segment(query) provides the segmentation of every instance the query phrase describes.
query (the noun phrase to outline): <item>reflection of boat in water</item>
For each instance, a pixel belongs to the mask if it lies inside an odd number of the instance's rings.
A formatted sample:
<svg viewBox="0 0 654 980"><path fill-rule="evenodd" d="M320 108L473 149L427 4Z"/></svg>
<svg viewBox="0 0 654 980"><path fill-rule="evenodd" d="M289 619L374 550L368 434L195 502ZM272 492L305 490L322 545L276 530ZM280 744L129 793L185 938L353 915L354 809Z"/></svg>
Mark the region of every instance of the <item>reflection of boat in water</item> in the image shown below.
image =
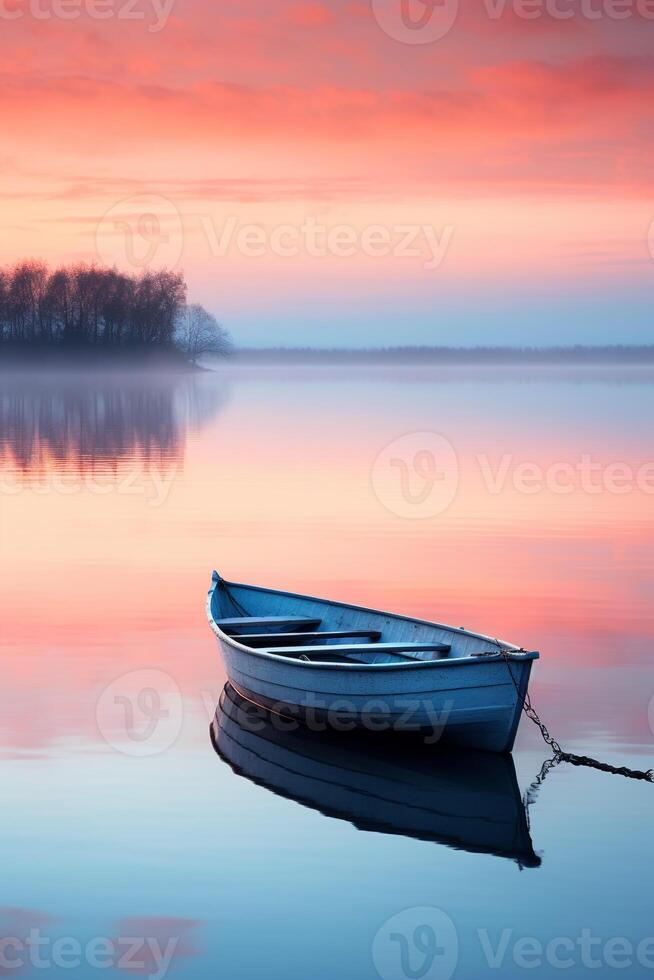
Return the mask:
<svg viewBox="0 0 654 980"><path fill-rule="evenodd" d="M535 867L541 863L533 847L511 757L468 750L442 750L426 744L414 736L349 734L310 730L273 714L244 699L227 683L210 730L217 754L238 774L324 814L352 822L359 829L400 835L441 843L459 849L511 858L522 866Z"/></svg>

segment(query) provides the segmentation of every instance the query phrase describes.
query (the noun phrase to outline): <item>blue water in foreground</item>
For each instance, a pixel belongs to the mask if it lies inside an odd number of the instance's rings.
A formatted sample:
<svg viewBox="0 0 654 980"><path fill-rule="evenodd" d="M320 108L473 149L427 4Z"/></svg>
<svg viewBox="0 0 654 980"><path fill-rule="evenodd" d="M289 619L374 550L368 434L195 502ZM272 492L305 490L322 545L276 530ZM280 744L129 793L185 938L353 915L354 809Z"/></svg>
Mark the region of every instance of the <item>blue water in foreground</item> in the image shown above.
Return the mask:
<svg viewBox="0 0 654 980"><path fill-rule="evenodd" d="M654 766L654 514L653 379L645 373L506 372L235 367L215 375L158 378L34 376L0 379L0 536L3 615L0 630L3 895L0 899L0 976L138 976L394 980L611 974L654 977L653 848L654 785L561 763L546 776L526 814L521 798L551 754L530 722L523 718L511 768L490 779L438 761L411 776L389 809L383 754L363 766L346 795L340 770L314 743L272 748L272 759L238 752L237 772L215 752L209 733L225 679L202 608L212 566L231 579L323 595L478 629L542 651L530 685L534 702L562 746L639 771ZM424 835L424 814L412 818L412 785L430 788L434 833ZM299 762L304 751L315 778L291 777L295 797L278 793ZM490 847L484 824L500 807L500 846ZM441 830L459 824L455 841Z"/></svg>

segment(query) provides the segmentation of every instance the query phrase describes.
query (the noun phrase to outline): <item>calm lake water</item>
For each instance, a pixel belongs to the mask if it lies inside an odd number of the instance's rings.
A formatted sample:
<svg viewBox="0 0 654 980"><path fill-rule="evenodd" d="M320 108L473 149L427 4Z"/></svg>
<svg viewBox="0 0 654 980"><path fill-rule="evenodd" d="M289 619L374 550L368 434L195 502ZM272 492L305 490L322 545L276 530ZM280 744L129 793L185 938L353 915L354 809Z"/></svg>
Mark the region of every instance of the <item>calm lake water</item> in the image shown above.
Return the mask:
<svg viewBox="0 0 654 980"><path fill-rule="evenodd" d="M0 535L3 611L0 629L3 896L0 902L1 975L124 976L126 972L174 977L392 980L581 975L592 969L654 977L652 900L654 785L563 764L548 773L525 817L521 798L550 754L533 724L523 718L512 762L454 763L435 751L330 745L298 736L290 744L240 745L234 719L218 717L219 744L239 773L217 754L208 735L225 679L202 606L213 566L232 579L326 596L466 626L542 651L530 685L535 705L564 748L639 770L654 766L654 375L644 372L504 371L235 366L222 372L180 377L28 375L0 377Z"/></svg>

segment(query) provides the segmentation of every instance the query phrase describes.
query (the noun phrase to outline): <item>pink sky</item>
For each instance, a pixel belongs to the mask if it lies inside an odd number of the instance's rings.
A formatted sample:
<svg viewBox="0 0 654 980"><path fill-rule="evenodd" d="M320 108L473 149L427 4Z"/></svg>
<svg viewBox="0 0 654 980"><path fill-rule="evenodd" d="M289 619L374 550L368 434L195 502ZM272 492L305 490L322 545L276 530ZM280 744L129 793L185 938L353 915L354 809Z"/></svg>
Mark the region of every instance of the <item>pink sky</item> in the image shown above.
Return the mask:
<svg viewBox="0 0 654 980"><path fill-rule="evenodd" d="M610 342L650 340L652 264L649 239L654 203L651 183L654 4L651 0L464 0L443 0L428 17L423 0L410 0L409 15L428 19L423 33L403 25L399 0L269 1L260 7L204 0L114 0L4 0L0 3L2 66L2 263L30 254L54 262L78 259L177 265L185 271L193 295L222 317L240 343L387 343L404 323L402 342ZM353 231L353 254L308 254L303 228L307 219ZM237 237L221 250L220 235L228 221L264 229L263 254L245 254ZM414 256L398 255L399 227L429 225L443 249L435 260L421 236ZM390 254L368 255L361 240L371 226L386 229ZM297 232L297 254L281 255L270 236L284 225Z"/></svg>

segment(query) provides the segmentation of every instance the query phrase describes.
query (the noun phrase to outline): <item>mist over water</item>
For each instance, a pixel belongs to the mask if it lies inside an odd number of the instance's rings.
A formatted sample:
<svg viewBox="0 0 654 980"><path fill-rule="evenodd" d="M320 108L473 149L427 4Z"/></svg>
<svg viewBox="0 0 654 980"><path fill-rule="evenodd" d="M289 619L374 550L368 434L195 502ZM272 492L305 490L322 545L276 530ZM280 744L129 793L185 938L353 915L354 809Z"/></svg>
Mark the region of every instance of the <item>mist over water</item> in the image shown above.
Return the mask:
<svg viewBox="0 0 654 980"><path fill-rule="evenodd" d="M561 936L576 944L570 976L586 975L578 938L588 929L603 942L592 954L607 966L605 943L621 937L636 945L650 935L653 786L562 765L548 775L525 819L521 796L549 754L536 729L523 719L512 764L448 763L412 758L305 742L246 744L234 719L218 719L219 757L208 737L225 679L202 607L212 567L231 579L341 599L459 625L542 651L530 685L534 703L563 748L643 770L654 758L654 449L651 436L654 384L646 371L507 371L237 365L195 374L26 372L0 375L0 586L2 590L0 742L4 802L0 818L7 889L0 913L1 934L22 936L37 926L51 938L145 936L162 943L177 938L169 976L383 977L391 934L412 937L420 916L384 930L405 909L439 908L456 930L456 976L525 976L514 943L529 936L546 945ZM500 968L491 966L480 931L496 950L505 929L512 930ZM89 977L88 964L72 970L54 964L51 974ZM627 975L645 975L634 951ZM287 777L306 758L309 772ZM347 776L355 754L359 777Z"/></svg>

